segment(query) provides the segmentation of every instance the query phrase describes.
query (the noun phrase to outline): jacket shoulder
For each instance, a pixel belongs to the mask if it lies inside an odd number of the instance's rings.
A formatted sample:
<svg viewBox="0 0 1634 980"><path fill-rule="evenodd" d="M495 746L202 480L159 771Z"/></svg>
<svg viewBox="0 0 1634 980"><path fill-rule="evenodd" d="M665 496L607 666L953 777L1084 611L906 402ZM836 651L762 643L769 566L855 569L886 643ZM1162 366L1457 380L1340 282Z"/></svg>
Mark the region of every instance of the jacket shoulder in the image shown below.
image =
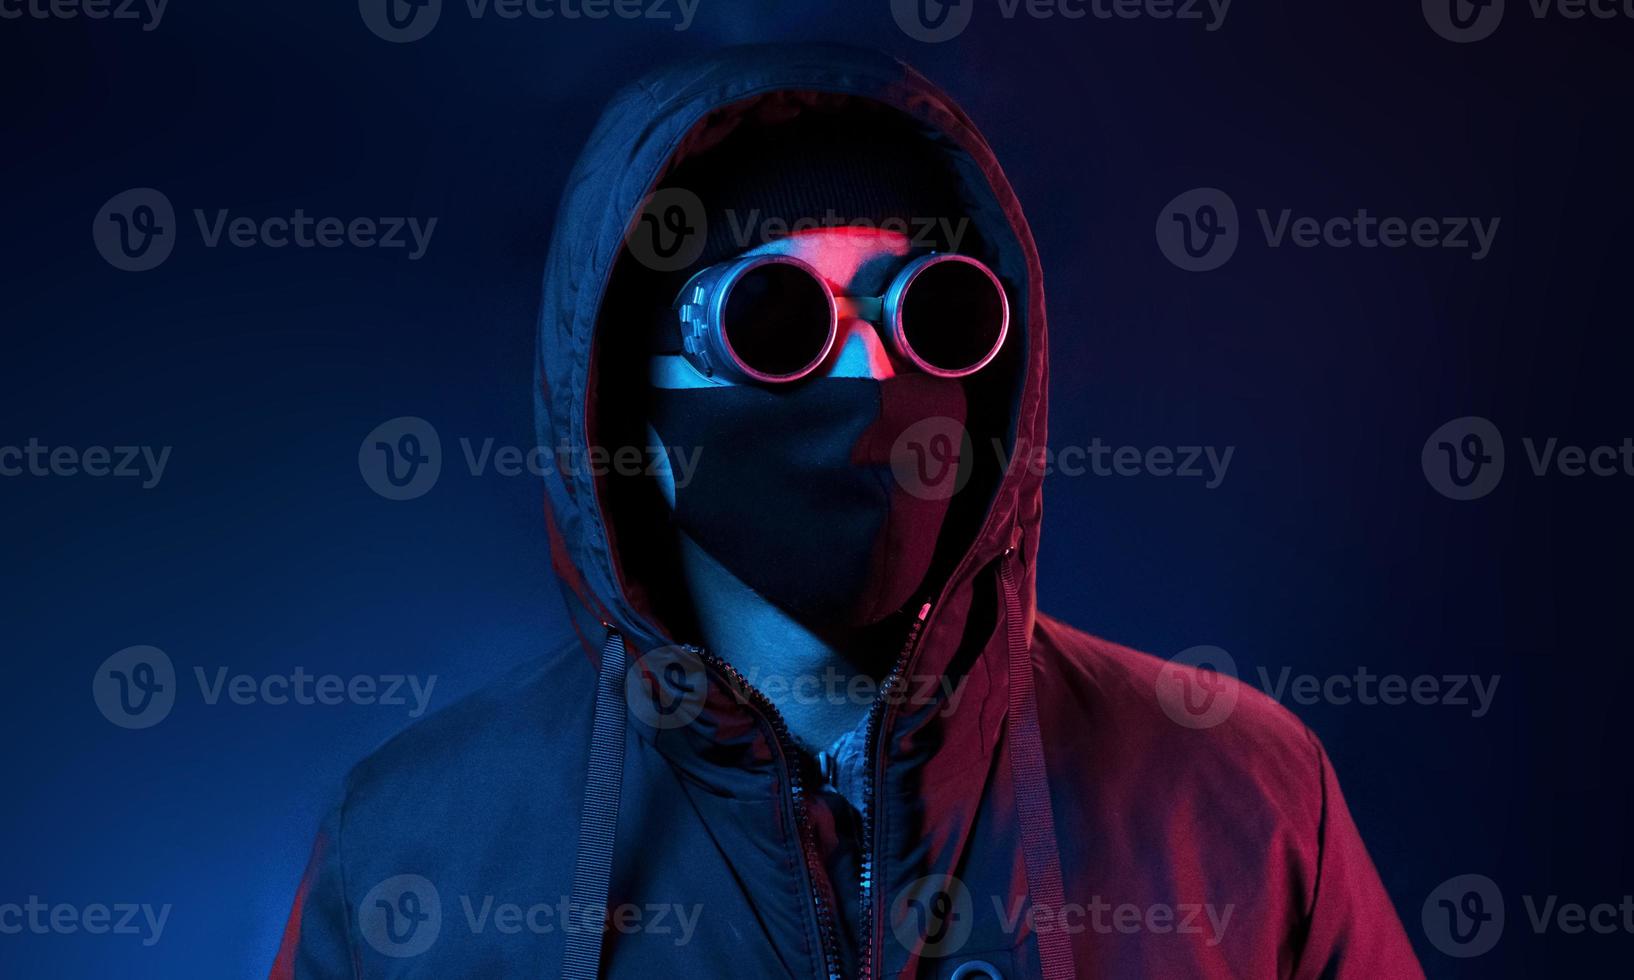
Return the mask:
<svg viewBox="0 0 1634 980"><path fill-rule="evenodd" d="M389 957L360 920L366 911L389 904L371 899L378 889L407 889L436 908L447 896L551 894L572 879L573 847L531 847L533 841L561 841L575 824L595 673L576 642L522 665L392 737L352 769L340 799L325 818L299 890L273 977L361 975L366 942ZM473 934L456 943L445 938L434 955L437 963L468 963L481 939ZM453 976L449 968L422 961L434 975Z"/></svg>
<svg viewBox="0 0 1634 980"><path fill-rule="evenodd" d="M1068 771L1087 769L1108 793L1126 796L1134 810L1179 804L1205 806L1215 817L1234 821L1243 836L1267 841L1280 836L1300 850L1314 851L1324 817L1328 762L1320 742L1304 723L1266 694L1236 679L1228 657L1216 655L1166 660L1098 638L1041 614L1035 630L1036 657L1048 681L1041 685L1041 711L1056 717L1049 731L1052 753L1077 762Z"/></svg>
<svg viewBox="0 0 1634 980"><path fill-rule="evenodd" d="M1233 920L1219 953L1240 965L1277 950L1256 974L1286 973L1290 948L1298 958L1298 976L1424 976L1369 857L1322 744L1292 713L1252 686L1184 662L1209 660L1202 656L1160 659L1086 634L1043 616L1035 631L1035 662L1045 679L1039 684L1052 783L1059 773L1069 791L1053 794L1058 820L1074 830L1080 847L1064 856L1073 878L1157 902L1188 895L1254 912ZM1213 659L1230 672L1229 656L1214 650ZM1199 973L1191 963L1173 975Z"/></svg>
<svg viewBox="0 0 1634 980"><path fill-rule="evenodd" d="M1213 648L1194 647L1195 654L1167 660L1083 632L1049 616L1039 615L1034 639L1050 652L1046 662L1053 663L1069 683L1090 684L1118 710L1124 723L1147 722L1189 730L1208 730L1230 722L1239 735L1274 742L1292 742L1298 751L1306 752L1313 737L1308 728L1280 703L1235 677L1235 665L1224 652Z"/></svg>
<svg viewBox="0 0 1634 980"><path fill-rule="evenodd" d="M342 809L344 821L355 828L393 820L414 809L425 815L445 809L452 813L476 800L499 803L506 795L532 794L582 771L590 725L595 672L576 640L525 663L393 736L354 766L346 780Z"/></svg>

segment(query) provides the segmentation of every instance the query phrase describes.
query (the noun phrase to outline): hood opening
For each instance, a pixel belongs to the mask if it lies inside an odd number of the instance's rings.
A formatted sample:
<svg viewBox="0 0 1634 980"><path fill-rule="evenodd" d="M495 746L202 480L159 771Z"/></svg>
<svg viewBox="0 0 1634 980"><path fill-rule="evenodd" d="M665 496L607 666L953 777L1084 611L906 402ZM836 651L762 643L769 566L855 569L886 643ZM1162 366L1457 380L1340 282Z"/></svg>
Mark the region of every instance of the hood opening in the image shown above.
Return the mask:
<svg viewBox="0 0 1634 980"><path fill-rule="evenodd" d="M1041 473L1012 459L1046 439L1045 315L1041 269L1025 217L998 163L971 121L944 93L903 63L876 51L824 43L727 48L656 72L621 91L604 113L566 186L545 271L534 393L537 433L542 445L566 444L573 450L645 444L645 434L629 431L644 415L645 370L631 371L632 358L643 361L653 299L669 302L658 282L644 298L642 274L623 242L649 194L690 159L764 127L813 112L891 114L945 160L982 251L976 255L994 270L1010 294L1013 340L966 393L979 416L971 427L976 467L943 531L928 587L945 577L943 604L926 620L916 649L926 675L969 666L981 652L965 640L981 638L1005 659L979 661L995 695L976 704L982 746L997 747L1001 722L1027 738L1010 740L1029 891L1044 905L1060 905L1059 868L1031 671L1032 567L1041 516ZM574 909L605 909L616 842L624 757L626 638L636 653L686 636L691 627L663 525L664 505L651 478L597 477L590 467L546 471L545 505L555 566L586 654L600 671L572 900ZM588 926L574 931L562 975L596 977L604 933ZM1040 936L1040 956L1048 976L1072 977L1064 935ZM1004 587L1001 607L997 590L976 587L989 574ZM885 964L880 973L900 972L901 964Z"/></svg>
<svg viewBox="0 0 1634 980"><path fill-rule="evenodd" d="M712 111L685 134L651 186L708 189L714 172L753 166L758 149L798 127L856 139L849 147L864 161L874 141L893 138L912 142L925 163L925 181L943 184L958 213L915 216L929 220L907 230L917 244L976 257L996 271L1009 294L1012 316L1011 339L993 364L962 381L969 406L971 472L967 483L953 498L923 590L932 594L959 564L983 526L1012 451L1030 338L1025 256L979 165L946 135L890 105L861 96L823 92L778 90L738 101ZM649 389L646 366L652 327L694 269L657 272L620 247L597 315L588 384L586 428L589 446L645 447ZM595 477L616 577L633 609L674 642L698 641L664 498L650 474L621 474L616 470ZM918 609L909 609L878 624L882 631L898 632ZM731 255L762 242L759 232L747 245L734 241Z"/></svg>

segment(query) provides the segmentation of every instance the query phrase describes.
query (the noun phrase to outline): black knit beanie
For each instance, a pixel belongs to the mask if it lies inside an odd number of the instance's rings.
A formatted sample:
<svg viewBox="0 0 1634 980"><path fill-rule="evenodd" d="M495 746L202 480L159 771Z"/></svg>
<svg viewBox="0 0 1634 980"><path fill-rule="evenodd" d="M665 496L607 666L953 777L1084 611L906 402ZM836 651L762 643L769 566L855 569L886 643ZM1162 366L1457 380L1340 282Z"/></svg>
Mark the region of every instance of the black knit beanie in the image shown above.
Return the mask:
<svg viewBox="0 0 1634 980"><path fill-rule="evenodd" d="M665 179L664 186L686 188L701 199L706 226L705 247L681 281L698 270L802 228L856 225L901 230L919 247L950 249L970 230L949 165L937 148L900 118L855 112L808 114L773 126L753 125L731 135L717 146L684 161Z"/></svg>

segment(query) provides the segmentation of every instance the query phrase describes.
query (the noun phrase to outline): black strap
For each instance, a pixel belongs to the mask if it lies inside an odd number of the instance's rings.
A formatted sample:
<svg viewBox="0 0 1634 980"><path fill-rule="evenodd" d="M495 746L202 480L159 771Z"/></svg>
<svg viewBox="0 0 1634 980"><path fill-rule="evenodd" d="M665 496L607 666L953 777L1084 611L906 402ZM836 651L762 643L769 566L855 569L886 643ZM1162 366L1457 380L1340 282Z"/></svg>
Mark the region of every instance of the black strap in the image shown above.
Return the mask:
<svg viewBox="0 0 1634 980"><path fill-rule="evenodd" d="M653 353L666 354L681 354L684 350L683 333L679 314L674 309L664 311L660 316L654 339Z"/></svg>
<svg viewBox="0 0 1634 980"><path fill-rule="evenodd" d="M613 860L622 785L627 705L625 699L626 650L622 636L611 627L602 649L595 699L591 739L569 911L570 918L562 976L566 980L597 980L604 940L610 874Z"/></svg>

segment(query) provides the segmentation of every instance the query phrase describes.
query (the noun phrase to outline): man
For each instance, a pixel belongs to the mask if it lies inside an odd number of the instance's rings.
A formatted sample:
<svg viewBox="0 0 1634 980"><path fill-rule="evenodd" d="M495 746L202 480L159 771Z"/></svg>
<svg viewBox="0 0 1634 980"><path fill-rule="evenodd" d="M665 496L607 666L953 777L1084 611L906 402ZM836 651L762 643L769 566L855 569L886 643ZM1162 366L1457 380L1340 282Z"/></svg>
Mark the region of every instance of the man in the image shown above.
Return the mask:
<svg viewBox="0 0 1634 980"><path fill-rule="evenodd" d="M961 977L1412 977L1422 975L1315 737L1273 702L1211 673L1180 668L1084 635L1033 608L1042 475L1028 461L1045 439L1045 317L1038 259L1018 204L991 152L960 109L916 73L881 55L823 46L743 49L650 76L613 101L568 183L546 273L536 402L541 444L579 449L546 478L550 543L578 636L568 646L401 734L359 765L320 835L272 974L276 977Z"/></svg>

